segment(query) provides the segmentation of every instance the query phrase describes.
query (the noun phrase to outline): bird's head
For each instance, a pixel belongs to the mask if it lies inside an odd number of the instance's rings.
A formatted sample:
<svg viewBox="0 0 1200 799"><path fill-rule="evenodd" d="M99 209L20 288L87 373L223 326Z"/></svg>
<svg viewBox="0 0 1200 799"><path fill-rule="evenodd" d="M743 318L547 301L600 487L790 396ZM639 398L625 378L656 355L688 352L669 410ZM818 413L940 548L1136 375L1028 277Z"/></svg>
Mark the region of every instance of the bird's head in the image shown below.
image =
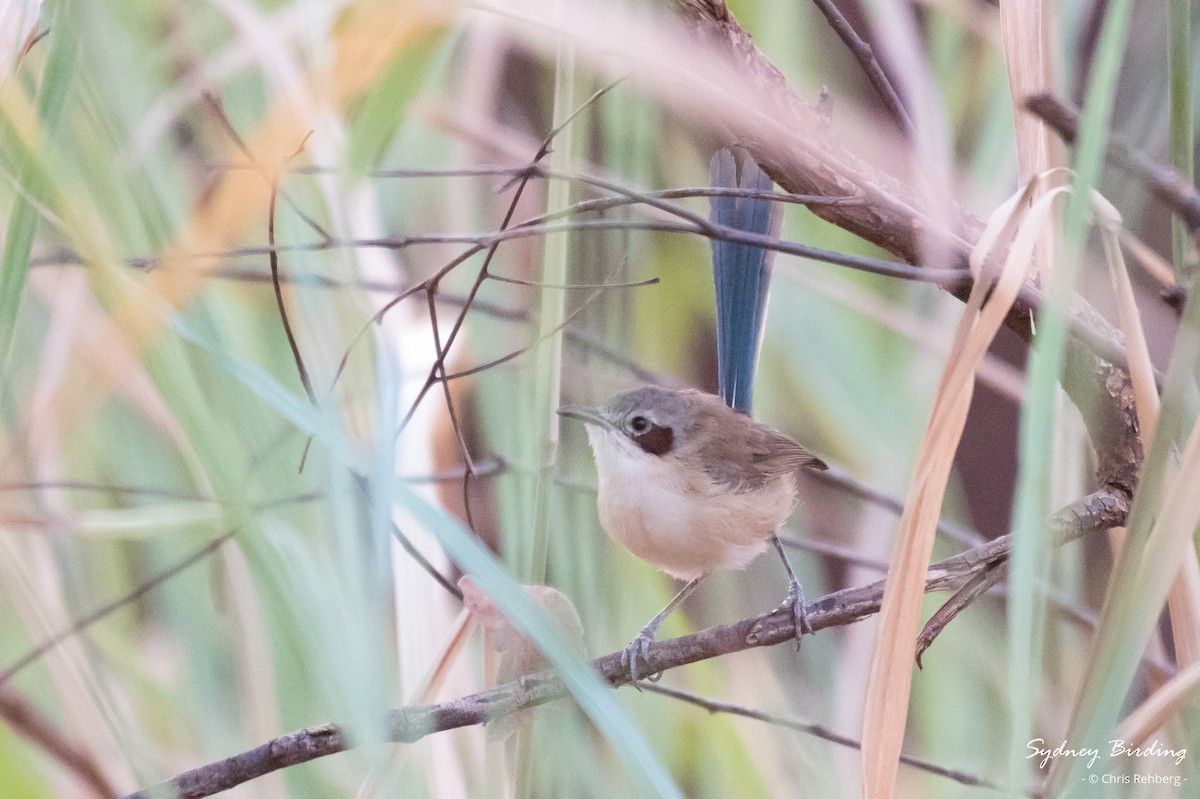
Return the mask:
<svg viewBox="0 0 1200 799"><path fill-rule="evenodd" d="M703 404L705 395L694 391L679 391L653 386L647 386L618 394L604 406L594 407L568 405L557 409L560 415L581 420L588 425L590 435L614 439L653 456L667 456L676 450L697 416L698 404Z"/></svg>

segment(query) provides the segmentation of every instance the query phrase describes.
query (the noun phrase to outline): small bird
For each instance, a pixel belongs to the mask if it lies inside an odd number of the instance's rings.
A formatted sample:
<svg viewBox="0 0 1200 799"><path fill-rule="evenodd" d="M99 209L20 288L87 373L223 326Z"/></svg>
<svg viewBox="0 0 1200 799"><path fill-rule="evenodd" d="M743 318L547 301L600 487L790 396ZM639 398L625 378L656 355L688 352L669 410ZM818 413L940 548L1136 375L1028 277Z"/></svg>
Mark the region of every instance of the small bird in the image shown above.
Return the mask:
<svg viewBox="0 0 1200 799"><path fill-rule="evenodd" d="M599 517L606 534L638 556L688 584L631 644L624 657L634 682L659 624L715 568L741 569L760 553L796 505L796 470L802 467L825 470L826 464L788 437L730 408L717 396L698 391L647 386L619 394L600 409L570 405L557 409L560 415L584 420L597 467ZM805 624L803 595L788 594L799 624Z"/></svg>

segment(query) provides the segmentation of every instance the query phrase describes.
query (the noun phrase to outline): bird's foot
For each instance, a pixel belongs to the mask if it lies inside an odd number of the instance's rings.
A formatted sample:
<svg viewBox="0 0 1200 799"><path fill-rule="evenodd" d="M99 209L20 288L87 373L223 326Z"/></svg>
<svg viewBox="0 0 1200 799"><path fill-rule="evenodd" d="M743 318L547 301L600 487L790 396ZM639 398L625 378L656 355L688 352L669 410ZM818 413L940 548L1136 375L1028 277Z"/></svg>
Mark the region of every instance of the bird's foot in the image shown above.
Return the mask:
<svg viewBox="0 0 1200 799"><path fill-rule="evenodd" d="M644 677L655 683L661 676L661 672L650 673L645 675L641 674L642 668L648 666L649 645L655 640L655 630L648 626L634 639L622 653L621 662L622 668L628 671L632 683L636 689L639 680Z"/></svg>
<svg viewBox="0 0 1200 799"><path fill-rule="evenodd" d="M803 634L812 634L814 631L809 621L807 608L802 587L798 581L791 581L789 588L787 598L776 610L791 609L795 633L796 650L799 651Z"/></svg>

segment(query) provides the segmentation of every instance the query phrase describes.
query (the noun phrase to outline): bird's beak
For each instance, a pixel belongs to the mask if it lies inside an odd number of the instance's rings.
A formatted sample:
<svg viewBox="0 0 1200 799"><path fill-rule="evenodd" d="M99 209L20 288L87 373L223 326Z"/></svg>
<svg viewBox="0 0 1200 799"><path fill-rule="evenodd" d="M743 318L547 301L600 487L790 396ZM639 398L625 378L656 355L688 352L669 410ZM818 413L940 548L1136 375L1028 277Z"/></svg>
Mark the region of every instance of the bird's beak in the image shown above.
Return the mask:
<svg viewBox="0 0 1200 799"><path fill-rule="evenodd" d="M557 413L561 416L578 419L588 424L596 425L603 428L611 428L612 424L598 409L586 406L572 405L566 405L557 409Z"/></svg>

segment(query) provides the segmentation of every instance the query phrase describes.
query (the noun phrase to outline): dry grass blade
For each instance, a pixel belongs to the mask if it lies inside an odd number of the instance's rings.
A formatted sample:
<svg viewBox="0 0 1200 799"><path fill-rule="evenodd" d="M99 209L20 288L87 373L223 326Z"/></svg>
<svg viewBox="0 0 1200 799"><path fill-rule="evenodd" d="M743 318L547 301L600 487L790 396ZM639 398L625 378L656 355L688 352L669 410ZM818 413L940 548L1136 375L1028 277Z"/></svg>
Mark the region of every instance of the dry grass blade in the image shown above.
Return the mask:
<svg viewBox="0 0 1200 799"><path fill-rule="evenodd" d="M1114 739L1124 741L1127 747L1139 747L1189 702L1193 700L1200 685L1200 663L1193 663L1155 691L1151 696L1126 718L1113 735Z"/></svg>
<svg viewBox="0 0 1200 799"><path fill-rule="evenodd" d="M1143 561L1139 564L1138 577L1144 580L1149 572L1162 568L1161 563L1165 557L1168 561L1176 551L1182 549L1195 558L1195 549L1190 537L1200 523L1200 492L1194 490L1200 475L1200 420L1198 420L1190 435L1179 466L1172 478L1162 504L1162 511L1168 511L1160 513L1151 531L1147 544Z"/></svg>
<svg viewBox="0 0 1200 799"><path fill-rule="evenodd" d="M906 724L913 660L926 572L951 466L962 434L974 386L975 372L1019 291L1036 242L1055 198L1064 190L1052 189L1022 214L1035 190L1034 182L1029 183L1017 203L1005 203L992 227L1001 233L987 237L992 246L971 259L982 273L988 272L992 253L1001 252L1011 239L1012 243L993 287L989 280L977 280L957 329L954 344L942 376L909 489L886 584L875 648L867 688L863 722L863 784L866 797L892 796Z"/></svg>
<svg viewBox="0 0 1200 799"><path fill-rule="evenodd" d="M1101 233L1109 272L1115 291L1119 317L1125 341L1131 378L1135 395L1136 412L1143 444L1148 446L1153 437L1161 404L1155 383L1153 367L1132 288L1121 251L1118 231L1123 221L1116 209L1100 195L1093 192L1093 212Z"/></svg>
<svg viewBox="0 0 1200 799"><path fill-rule="evenodd" d="M1114 664L1115 656L1127 656L1131 647L1141 648L1151 638L1168 591L1165 587L1175 576L1180 553L1192 551L1191 538L1200 522L1200 493L1194 489L1200 479L1200 420L1195 420L1180 456L1179 465L1164 476L1163 487L1155 501L1138 507L1131 512L1130 527L1147 515L1154 520L1144 541L1134 552L1131 546L1122 551L1116 569L1117 583L1108 590L1082 692L1076 703L1067 740L1107 740L1112 737L1107 724L1097 721L1103 699L1109 692L1128 689L1126 665ZM1047 782L1053 796L1071 776L1073 764L1067 761L1054 761Z"/></svg>
<svg viewBox="0 0 1200 799"><path fill-rule="evenodd" d="M1099 194L1093 192L1093 211L1101 232L1109 271L1115 291L1120 322L1125 339L1140 434L1145 449L1153 440L1161 405L1145 335L1122 253L1120 239L1121 217L1115 208ZM1193 543L1184 554L1184 562L1168 597L1168 605L1176 651L1177 662L1184 667L1200 661L1200 563Z"/></svg>
<svg viewBox="0 0 1200 799"><path fill-rule="evenodd" d="M1174 287L1175 281L1172 265L1136 235L1122 227L1118 232L1119 240L1125 245L1145 272L1151 277L1165 287Z"/></svg>
<svg viewBox="0 0 1200 799"><path fill-rule="evenodd" d="M1174 560L1174 553L1181 551L1196 553L1190 538L1200 521L1200 493L1194 489L1200 473L1200 419L1194 425L1182 454L1179 466L1168 479L1154 523L1130 584L1134 588L1144 587L1148 590L1162 582L1156 578L1156 572L1162 572L1165 564ZM1152 723L1156 717L1178 707L1182 699L1171 701L1169 694L1161 698L1163 687L1121 726L1135 733ZM1100 631L1101 636L1111 627L1111 596L1106 601L1105 612ZM1063 768L1060 773L1051 772L1051 780L1061 780L1067 769ZM1180 679L1181 673L1168 686ZM1178 685L1174 690L1183 691Z"/></svg>
<svg viewBox="0 0 1200 799"><path fill-rule="evenodd" d="M1194 541L1185 549L1183 564L1168 596L1168 606L1177 663L1182 668L1200 663L1200 563Z"/></svg>
<svg viewBox="0 0 1200 799"><path fill-rule="evenodd" d="M1018 0L1000 4L1001 41L1015 116L1015 140L1019 169L1018 177L1023 183L1064 164L1063 148L1047 125L1023 106L1025 97L1054 87L1053 54L1054 6L1037 0ZM1053 233L1048 227L1038 244L1037 255L1032 270L1036 280L1053 264Z"/></svg>

